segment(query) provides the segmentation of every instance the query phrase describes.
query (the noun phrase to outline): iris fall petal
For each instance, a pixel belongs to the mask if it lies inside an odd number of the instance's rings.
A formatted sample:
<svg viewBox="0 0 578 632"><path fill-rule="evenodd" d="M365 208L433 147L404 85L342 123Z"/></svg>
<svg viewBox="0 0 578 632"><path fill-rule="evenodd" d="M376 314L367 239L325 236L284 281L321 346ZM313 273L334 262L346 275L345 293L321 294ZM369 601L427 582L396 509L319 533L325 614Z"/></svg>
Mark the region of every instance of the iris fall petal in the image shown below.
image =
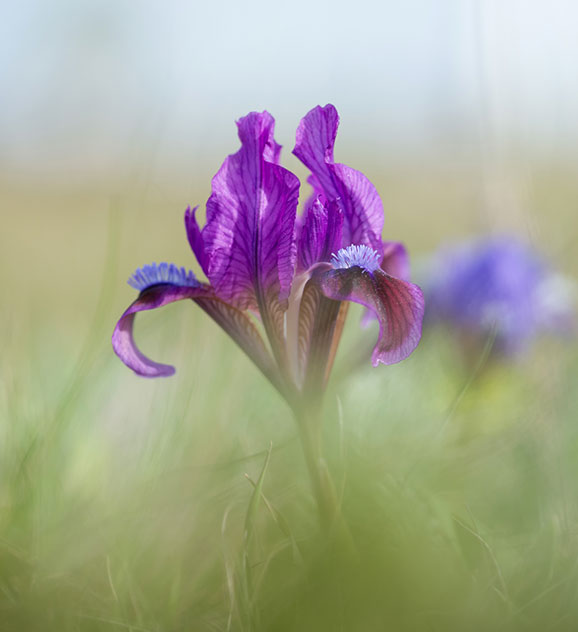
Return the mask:
<svg viewBox="0 0 578 632"><path fill-rule="evenodd" d="M351 267L330 270L319 275L318 282L323 293L329 298L342 301L347 300L361 304L373 311L379 322L379 338L372 355L372 362L375 367L380 363L394 364L408 357L416 347L420 339L424 308L423 294L418 286L393 277L378 268L371 272L355 264Z"/></svg>
<svg viewBox="0 0 578 632"><path fill-rule="evenodd" d="M138 297L121 316L114 330L112 338L113 349L122 361L137 374L146 377L165 377L175 374L174 366L158 363L148 358L138 349L134 340L133 331L135 317L138 312L155 309L176 301L187 299L192 299L207 295L209 291L208 287L201 284L194 286L182 286L166 283L152 286L143 290Z"/></svg>

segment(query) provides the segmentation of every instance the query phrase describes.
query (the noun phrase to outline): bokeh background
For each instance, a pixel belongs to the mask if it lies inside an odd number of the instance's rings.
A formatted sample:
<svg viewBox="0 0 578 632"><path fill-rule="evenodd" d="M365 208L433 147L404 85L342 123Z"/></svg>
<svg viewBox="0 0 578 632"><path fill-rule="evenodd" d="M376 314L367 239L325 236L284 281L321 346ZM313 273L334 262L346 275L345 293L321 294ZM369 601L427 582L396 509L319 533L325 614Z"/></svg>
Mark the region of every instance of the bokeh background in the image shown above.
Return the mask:
<svg viewBox="0 0 578 632"><path fill-rule="evenodd" d="M141 318L138 335L146 352L179 368L175 378L153 382L136 378L113 356L109 342L114 322L135 294L124 282L138 265L165 260L196 269L183 231L183 209L208 199L212 174L238 146L234 121L249 111L267 109L275 116L285 166L306 176L291 152L298 120L314 105L332 102L342 115L336 158L364 172L380 190L386 213L385 238L404 241L411 253L418 282L434 250L460 240L499 234L517 235L571 279L577 277L578 125L578 6L570 1L412 0L405 2L234 2L35 0L4 7L0 53L1 114L0 119L0 281L4 296L0 311L0 630L351 630L576 629L578 432L576 425L578 358L573 339L543 338L515 360L466 361L450 331L427 331L417 352L400 366L375 369L358 362L361 341L370 349L375 330L359 331L355 309L350 317L327 401L326 454L343 488L345 512L358 547L357 558L324 547L294 426L288 410L251 364L204 315L181 304ZM262 489L266 500L251 518L251 538L242 535L254 487L271 444L273 448Z"/></svg>

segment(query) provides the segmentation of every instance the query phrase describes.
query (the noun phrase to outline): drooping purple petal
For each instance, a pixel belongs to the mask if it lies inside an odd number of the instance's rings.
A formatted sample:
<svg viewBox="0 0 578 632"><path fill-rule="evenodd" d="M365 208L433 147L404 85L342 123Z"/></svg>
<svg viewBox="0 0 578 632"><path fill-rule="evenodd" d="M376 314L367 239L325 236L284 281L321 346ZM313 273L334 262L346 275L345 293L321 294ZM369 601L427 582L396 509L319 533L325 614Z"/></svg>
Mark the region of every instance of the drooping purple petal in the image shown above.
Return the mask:
<svg viewBox="0 0 578 632"><path fill-rule="evenodd" d="M314 184L322 190L328 200L340 199L344 214L343 235L342 245L347 245L352 243L366 245L381 253L382 249L381 235L384 221L382 202L375 188L363 174L343 164L334 162L333 151L339 120L336 109L331 104L324 107L318 106L310 111L301 121L297 131L296 144L293 152L311 171L314 177Z"/></svg>
<svg viewBox="0 0 578 632"><path fill-rule="evenodd" d="M172 366L158 363L146 357L137 347L133 335L134 320L137 312L155 309L175 301L191 299L209 315L245 352L278 389L282 389L272 358L259 332L250 317L233 306L227 304L220 300L209 285L200 283L191 271L187 271L172 264L163 263L143 266L129 278L129 284L140 291L140 295L123 314L116 325L112 339L113 348L122 361L139 375L146 377L163 377L173 375L176 370Z"/></svg>
<svg viewBox="0 0 578 632"><path fill-rule="evenodd" d="M410 267L408 255L404 245L398 242L383 242L383 255L380 266L382 270L391 276L406 281L410 282ZM362 318L361 323L362 327L369 325L376 317L374 312L370 310L366 310Z"/></svg>
<svg viewBox="0 0 578 632"><path fill-rule="evenodd" d="M207 254L206 256L204 241L202 233L196 219L197 206L192 209L188 207L185 212L185 216L184 218L187 236L190 245L204 273L207 275L209 268Z"/></svg>
<svg viewBox="0 0 578 632"><path fill-rule="evenodd" d="M327 203L319 196L312 205L306 209L299 237L298 250L298 272L306 270L318 262L329 261L331 254L340 248L343 222L343 213L337 200Z"/></svg>
<svg viewBox="0 0 578 632"><path fill-rule="evenodd" d="M238 121L239 136L242 145L240 150L227 158L212 182L212 193L207 203L207 224L202 233L208 264L208 276L218 296L242 309L257 308L266 296L277 296L282 303L289 296L295 265L296 249L294 239L294 228L299 185L298 179L290 172L273 162L278 161L280 147L273 139L274 121L270 114L253 112Z"/></svg>
<svg viewBox="0 0 578 632"><path fill-rule="evenodd" d="M406 358L413 352L420 340L424 308L423 294L418 286L390 276L378 267L379 255L364 246L358 247L352 246L338 252L333 263L334 269L318 274L317 281L323 293L329 298L342 301L349 300L365 306L376 314L379 324L379 338L372 355L372 362L375 367L380 363L393 364Z"/></svg>
<svg viewBox="0 0 578 632"><path fill-rule="evenodd" d="M208 286L199 283L186 285L178 285L161 280L153 284L143 287L139 296L122 315L113 331L112 344L115 352L123 362L137 374L146 377L166 377L175 373L174 366L158 363L146 357L137 347L133 335L134 320L137 312L160 308L169 303L185 299L192 299L206 295L209 291ZM132 276L138 275L138 271Z"/></svg>

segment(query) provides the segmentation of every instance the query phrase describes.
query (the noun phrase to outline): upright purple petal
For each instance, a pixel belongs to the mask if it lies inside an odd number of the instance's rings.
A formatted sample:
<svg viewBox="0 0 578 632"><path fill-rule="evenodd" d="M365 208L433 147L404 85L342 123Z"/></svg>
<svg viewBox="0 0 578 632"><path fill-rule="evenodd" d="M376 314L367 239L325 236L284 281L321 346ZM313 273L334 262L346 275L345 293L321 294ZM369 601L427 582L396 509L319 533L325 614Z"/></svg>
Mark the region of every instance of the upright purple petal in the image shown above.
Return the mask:
<svg viewBox="0 0 578 632"><path fill-rule="evenodd" d="M393 364L406 358L413 352L420 340L424 308L423 294L418 286L390 276L379 267L379 255L365 246L352 246L338 252L333 261L334 269L321 273L317 279L321 291L329 298L342 301L347 300L361 304L373 311L379 322L379 338L372 355L372 362L375 367L380 363Z"/></svg>
<svg viewBox="0 0 578 632"><path fill-rule="evenodd" d="M313 204L306 209L298 241L298 272L306 270L318 262L329 261L332 253L340 249L343 223L343 212L339 206L338 200L327 203L322 199L318 197Z"/></svg>
<svg viewBox="0 0 578 632"><path fill-rule="evenodd" d="M410 267L409 258L405 246L399 242L383 242L383 258L380 266L383 271L392 276L405 281L410 281Z"/></svg>
<svg viewBox="0 0 578 632"><path fill-rule="evenodd" d="M196 219L197 206L192 209L188 207L185 213L185 224L188 241L204 273L207 275L209 270L208 259L205 250L204 240Z"/></svg>
<svg viewBox="0 0 578 632"><path fill-rule="evenodd" d="M267 162L279 165L280 161L280 157L282 146L276 142L273 135L274 129L274 122L271 116L273 122L270 133L270 136L265 146L263 153L263 157ZM242 118L237 124L240 130ZM264 112L263 114L269 114Z"/></svg>
<svg viewBox="0 0 578 632"><path fill-rule="evenodd" d="M312 172L315 187L319 186L328 200L340 199L344 213L343 238L342 245L347 245L352 243L366 245L381 253L382 249L381 235L384 221L382 202L375 188L363 174L345 165L334 162L333 152L339 119L336 109L331 104L324 107L318 106L309 112L301 121L297 131L296 144L293 152Z"/></svg>
<svg viewBox="0 0 578 632"><path fill-rule="evenodd" d="M298 179L290 172L274 163L279 157L279 147L273 139L274 121L269 113L249 113L237 123L242 146L240 150L227 158L212 182L212 194L207 203L207 223L202 234L206 255L209 261L208 276L219 297L242 308L257 308L267 297L276 296L282 302L289 296L295 265L296 249L294 239L294 228L299 185Z"/></svg>

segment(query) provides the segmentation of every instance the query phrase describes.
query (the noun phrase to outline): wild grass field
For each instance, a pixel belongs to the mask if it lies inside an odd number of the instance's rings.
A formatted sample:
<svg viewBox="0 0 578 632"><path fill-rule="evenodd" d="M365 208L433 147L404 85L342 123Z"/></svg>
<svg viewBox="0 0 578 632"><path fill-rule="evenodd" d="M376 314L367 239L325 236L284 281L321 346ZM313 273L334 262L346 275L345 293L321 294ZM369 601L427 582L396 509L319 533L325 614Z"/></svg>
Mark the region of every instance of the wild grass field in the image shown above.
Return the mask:
<svg viewBox="0 0 578 632"><path fill-rule="evenodd" d="M182 182L151 186L143 179L86 186L82 183L4 182L1 189L0 278L4 298L0 306L0 631L5 632L191 632L235 630L348 631L575 631L578 627L578 352L573 338L542 337L523 356L510 360L479 355L465 359L452 330L426 329L418 350L402 364L373 369L368 359L376 330L359 328L360 310L351 310L326 400L324 450L340 495L348 545L337 544L321 529L295 425L288 408L240 350L199 310L185 302L140 317L136 337L151 357L175 364L178 373L170 379L146 380L133 375L113 354L109 340L116 320L135 295L125 280L141 264L165 260L194 268L181 220L186 205L207 199L209 177L203 190ZM411 252L417 283L433 250L460 238L505 232L522 235L568 276L578 276L575 211L578 191L575 169L550 165L507 171L487 183L477 171L438 165L383 171L376 162L370 170L386 208L386 237L404 241Z"/></svg>

